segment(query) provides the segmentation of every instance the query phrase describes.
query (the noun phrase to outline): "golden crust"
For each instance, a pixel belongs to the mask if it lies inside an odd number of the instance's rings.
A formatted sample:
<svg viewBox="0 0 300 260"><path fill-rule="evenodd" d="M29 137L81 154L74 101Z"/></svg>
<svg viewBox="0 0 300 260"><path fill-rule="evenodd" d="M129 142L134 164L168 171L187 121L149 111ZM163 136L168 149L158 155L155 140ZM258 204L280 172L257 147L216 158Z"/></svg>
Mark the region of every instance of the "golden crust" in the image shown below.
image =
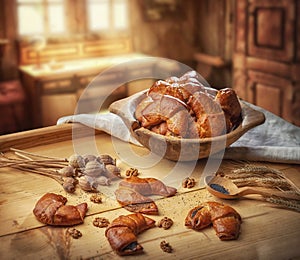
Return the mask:
<svg viewBox="0 0 300 260"><path fill-rule="evenodd" d="M241 115L241 106L234 90L227 88L219 90L207 89L199 82L196 71L190 71L179 78L175 77L171 77L165 80L157 80L148 91L148 96L141 101L136 108L135 115L136 119L140 122L141 126L149 129L156 133L164 135L186 138L205 138L218 136L230 131L240 123Z"/></svg>
<svg viewBox="0 0 300 260"><path fill-rule="evenodd" d="M241 217L237 211L231 207L217 202L206 202L201 204L190 210L185 220L185 226L195 230L201 230L206 227L213 225L217 235L220 240L233 240L238 238L240 231L240 225L242 221Z"/></svg>

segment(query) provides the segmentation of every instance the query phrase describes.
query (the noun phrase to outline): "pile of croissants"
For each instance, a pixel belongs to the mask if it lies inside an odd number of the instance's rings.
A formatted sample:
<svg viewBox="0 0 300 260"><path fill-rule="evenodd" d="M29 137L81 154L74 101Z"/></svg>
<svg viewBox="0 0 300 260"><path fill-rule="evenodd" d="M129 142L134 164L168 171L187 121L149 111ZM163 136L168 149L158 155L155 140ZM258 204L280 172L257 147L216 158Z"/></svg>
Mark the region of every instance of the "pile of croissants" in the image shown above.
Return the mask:
<svg viewBox="0 0 300 260"><path fill-rule="evenodd" d="M234 90L230 88L226 88L219 90L206 87L201 83L198 74L194 71L189 71L179 78L177 77L170 77L164 80L158 80L150 87L145 98L136 106L135 116L141 126L161 135L178 137L183 138L205 138L217 136L228 133L238 125L241 121L241 106L238 98Z"/></svg>

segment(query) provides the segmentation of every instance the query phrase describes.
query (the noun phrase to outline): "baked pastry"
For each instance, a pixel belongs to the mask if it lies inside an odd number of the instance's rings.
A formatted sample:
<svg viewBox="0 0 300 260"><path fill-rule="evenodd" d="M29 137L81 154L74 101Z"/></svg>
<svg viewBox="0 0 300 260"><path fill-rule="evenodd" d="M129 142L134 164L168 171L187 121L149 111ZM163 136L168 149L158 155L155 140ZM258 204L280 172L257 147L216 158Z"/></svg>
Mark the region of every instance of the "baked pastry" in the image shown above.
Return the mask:
<svg viewBox="0 0 300 260"><path fill-rule="evenodd" d="M241 217L238 212L231 207L217 202L206 202L201 204L190 210L188 214L185 219L185 226L192 229L197 230L201 230L206 227L213 225L217 235L220 240L233 240L238 238L240 230L240 225L242 221Z"/></svg>
<svg viewBox="0 0 300 260"><path fill-rule="evenodd" d="M119 188L123 188L124 187L132 189L141 194L146 196L149 195L158 195L166 197L173 196L177 191L177 189L166 185L161 181L155 178L141 178L136 176L132 176L128 178L126 178L119 183Z"/></svg>
<svg viewBox="0 0 300 260"><path fill-rule="evenodd" d="M83 223L87 210L87 203L82 203L76 206L70 205L64 205L67 203L67 199L64 196L52 193L47 193L41 197L37 202L33 210L33 212L37 219L42 223L50 225L59 226L71 226Z"/></svg>
<svg viewBox="0 0 300 260"><path fill-rule="evenodd" d="M207 138L221 135L231 131L236 126L240 123L241 117L241 107L237 95L233 89L227 88L218 91L214 89L205 87L201 84L195 71L190 71L179 78L175 77L171 77L165 80L158 80L149 89L146 97L136 106L135 116L141 127L147 128L156 133L168 136L172 136L186 138Z"/></svg>
<svg viewBox="0 0 300 260"><path fill-rule="evenodd" d="M158 208L154 201L150 198L142 195L136 191L132 189L124 188L118 188L115 192L116 199L122 207L126 209L131 212L141 213L146 214L153 215L157 215L158 213Z"/></svg>
<svg viewBox="0 0 300 260"><path fill-rule="evenodd" d="M219 90L216 95L215 99L220 105L225 114L226 121L227 125L227 130L228 132L237 125L241 120L241 109L238 98L233 89L229 88L226 88Z"/></svg>
<svg viewBox="0 0 300 260"><path fill-rule="evenodd" d="M128 178L126 178L119 183L119 186L115 193L117 201L126 209L132 212L137 212L147 214L158 215L158 210L157 206L153 200L147 196L153 195L157 195L167 197L175 195L177 189L166 185L161 181L155 178L141 178L133 175Z"/></svg>
<svg viewBox="0 0 300 260"><path fill-rule="evenodd" d="M113 220L110 225L106 228L105 234L112 248L117 254L122 255L128 255L135 254L141 252L143 248L137 241L137 235L142 232L146 230L155 226L155 222L154 220L143 215L139 213L134 213L136 214L122 215Z"/></svg>

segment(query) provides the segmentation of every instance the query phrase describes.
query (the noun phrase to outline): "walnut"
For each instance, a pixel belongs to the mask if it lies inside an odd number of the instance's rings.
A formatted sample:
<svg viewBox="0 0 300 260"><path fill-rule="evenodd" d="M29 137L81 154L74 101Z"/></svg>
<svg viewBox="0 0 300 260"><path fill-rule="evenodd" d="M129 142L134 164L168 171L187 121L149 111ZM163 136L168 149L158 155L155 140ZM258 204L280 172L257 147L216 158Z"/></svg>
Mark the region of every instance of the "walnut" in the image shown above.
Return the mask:
<svg viewBox="0 0 300 260"><path fill-rule="evenodd" d="M90 200L95 203L102 203L102 198L100 194L93 194L92 196L91 194Z"/></svg>
<svg viewBox="0 0 300 260"><path fill-rule="evenodd" d="M106 227L110 224L109 220L103 217L96 217L93 222L93 224L96 228L97 227L101 228Z"/></svg>
<svg viewBox="0 0 300 260"><path fill-rule="evenodd" d="M81 237L82 235L82 233L78 230L74 228L68 228L67 231L67 233L73 237L75 239L77 239Z"/></svg>
<svg viewBox="0 0 300 260"><path fill-rule="evenodd" d="M160 246L163 251L168 253L172 253L173 249L169 243L164 240L162 242L161 240Z"/></svg>
<svg viewBox="0 0 300 260"><path fill-rule="evenodd" d="M126 173L126 177L137 176L139 175L138 169L134 168L131 168L127 170Z"/></svg>
<svg viewBox="0 0 300 260"><path fill-rule="evenodd" d="M185 188L193 188L195 186L196 182L194 178L193 178L188 177L184 179L182 183L182 187Z"/></svg>
<svg viewBox="0 0 300 260"><path fill-rule="evenodd" d="M160 227L166 230L167 229L169 229L173 224L173 220L167 217L165 217L161 219L158 223L158 227Z"/></svg>

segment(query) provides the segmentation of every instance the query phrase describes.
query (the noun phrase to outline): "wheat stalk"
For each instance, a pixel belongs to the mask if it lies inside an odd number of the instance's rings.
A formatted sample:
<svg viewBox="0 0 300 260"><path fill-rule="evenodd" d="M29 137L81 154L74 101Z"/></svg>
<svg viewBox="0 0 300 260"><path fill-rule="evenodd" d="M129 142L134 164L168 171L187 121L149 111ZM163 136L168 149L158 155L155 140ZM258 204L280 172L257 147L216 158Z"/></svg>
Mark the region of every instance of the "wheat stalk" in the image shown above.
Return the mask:
<svg viewBox="0 0 300 260"><path fill-rule="evenodd" d="M64 176L58 171L69 164L67 159L63 159L51 157L43 156L12 148L10 149L20 158L9 158L4 154L0 152L0 168L9 167L19 170L23 171L37 174L49 177L55 180L62 185L64 184Z"/></svg>
<svg viewBox="0 0 300 260"><path fill-rule="evenodd" d="M284 173L276 169L270 168L266 166L260 166L252 165L248 163L246 164L239 163L235 164L235 168L231 169L225 167L220 171L215 174L223 177L228 178L235 184L239 187L252 186L269 188L280 191L284 194L285 193L294 194L296 197L299 196L299 199L289 199L279 196L263 197L264 200L280 207L300 211L300 192L299 188L284 175Z"/></svg>
<svg viewBox="0 0 300 260"><path fill-rule="evenodd" d="M300 212L300 200L295 200L289 199L278 197L264 197L265 201L275 204L279 207L286 208Z"/></svg>

